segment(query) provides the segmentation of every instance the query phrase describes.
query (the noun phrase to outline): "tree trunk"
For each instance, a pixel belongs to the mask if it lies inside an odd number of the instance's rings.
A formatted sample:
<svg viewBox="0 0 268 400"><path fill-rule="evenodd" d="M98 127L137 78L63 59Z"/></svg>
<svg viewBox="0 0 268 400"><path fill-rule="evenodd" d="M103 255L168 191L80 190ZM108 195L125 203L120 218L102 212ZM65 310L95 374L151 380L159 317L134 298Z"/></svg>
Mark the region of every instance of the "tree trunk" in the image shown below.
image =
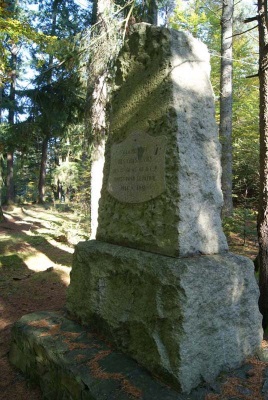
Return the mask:
<svg viewBox="0 0 268 400"><path fill-rule="evenodd" d="M2 181L3 183L2 174L2 167L1 162L3 155L3 146L0 142L0 222L4 220L4 218L2 206ZM0 82L0 125L2 122L2 108L3 90L3 85L1 79Z"/></svg>
<svg viewBox="0 0 268 400"><path fill-rule="evenodd" d="M44 138L42 144L42 152L40 164L40 169L38 187L38 197L37 202L40 204L44 203L45 199L45 188L46 172L46 168L48 152L48 143L51 136L51 130L49 126L44 126L43 129ZM56 30L58 10L58 6L61 0L53 0L52 7L51 27L50 34L52 36L55 34ZM54 59L53 54L49 54L49 59L47 75L47 80L48 86L51 85L53 72L52 71L53 61Z"/></svg>
<svg viewBox="0 0 268 400"><path fill-rule="evenodd" d="M14 159L13 152L8 152L7 155L7 181L6 179L7 187L7 204L9 205L14 204L15 197L14 186Z"/></svg>
<svg viewBox="0 0 268 400"><path fill-rule="evenodd" d="M221 34L221 62L220 105L220 135L222 146L222 187L224 199L223 212L223 216L231 216L233 211L232 190L232 37L233 15L234 5L233 0L223 0L221 26L222 27Z"/></svg>
<svg viewBox="0 0 268 400"><path fill-rule="evenodd" d="M157 27L158 19L158 9L156 0L149 0L148 3L147 20L147 22L153 25L156 25Z"/></svg>
<svg viewBox="0 0 268 400"><path fill-rule="evenodd" d="M87 101L86 112L86 134L90 146L91 152L90 168L91 172L90 181L91 179L90 200L91 206L90 210L91 216L91 239L95 238L98 222L98 205L102 184L102 174L104 163L104 151L106 135L106 105L108 100L107 83L107 79L109 72L109 64L116 55L116 47L117 33L112 31L111 24L111 11L113 4L111 0L99 0L95 5L93 16L93 22L97 19L97 23L92 31L91 40L98 44L90 48L90 62L88 66ZM87 193L81 186L80 191ZM89 199L84 199L84 201L89 201ZM85 169L85 175L88 173Z"/></svg>
<svg viewBox="0 0 268 400"><path fill-rule="evenodd" d="M2 110L3 94L3 83L1 82L1 78L0 80L0 125L2 122Z"/></svg>
<svg viewBox="0 0 268 400"><path fill-rule="evenodd" d="M15 97L16 77L17 59L18 49L16 45L12 45L11 52L11 77L10 88L9 99L10 103L8 117L8 121L10 125L14 125L15 121ZM14 180L13 167L14 161L13 150L9 149L7 156L7 204L14 204L15 200Z"/></svg>
<svg viewBox="0 0 268 400"><path fill-rule="evenodd" d="M2 158L3 160L2 151L3 150L1 144L0 147L0 222L4 221L5 219L3 212L2 205L2 184L3 180L2 175Z"/></svg>
<svg viewBox="0 0 268 400"><path fill-rule="evenodd" d="M263 316L263 329L267 328L268 324L268 71L267 67L268 63L268 42L267 19L267 0L258 0L258 5L259 21L258 25L259 29L259 70L260 92L260 194L259 203L258 226L259 254L259 267L260 265L259 277L260 295L259 304L260 310Z"/></svg>
<svg viewBox="0 0 268 400"><path fill-rule="evenodd" d="M91 21L91 26L95 25L97 22L98 6L98 0L93 0L92 8Z"/></svg>
<svg viewBox="0 0 268 400"><path fill-rule="evenodd" d="M0 207L0 222L3 222L5 219L3 212L3 210L1 206Z"/></svg>
<svg viewBox="0 0 268 400"><path fill-rule="evenodd" d="M45 187L46 171L47 155L48 149L48 145L49 139L47 135L43 140L42 145L42 152L40 166L40 170L38 188L38 203L42 204L45 200Z"/></svg>

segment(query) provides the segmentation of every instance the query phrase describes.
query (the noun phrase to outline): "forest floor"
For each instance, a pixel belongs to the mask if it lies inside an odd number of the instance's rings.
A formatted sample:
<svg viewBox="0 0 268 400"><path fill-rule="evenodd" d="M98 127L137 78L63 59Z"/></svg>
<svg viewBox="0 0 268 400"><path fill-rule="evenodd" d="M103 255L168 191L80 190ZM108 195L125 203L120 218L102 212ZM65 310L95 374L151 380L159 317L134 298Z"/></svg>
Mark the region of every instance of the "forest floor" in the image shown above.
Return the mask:
<svg viewBox="0 0 268 400"><path fill-rule="evenodd" d="M55 311L64 308L66 289L68 285L74 244L81 240L85 240L86 236L78 235L79 220L76 214L70 211L60 211L53 207L43 207L35 205L25 205L4 209L5 221L0 223L0 384L0 400L41 400L41 393L38 388L29 387L26 379L15 369L9 364L8 357L11 338L10 334L13 323L23 315L31 312L45 310ZM240 369L224 375L221 379L220 390L206 394L205 400L229 400L242 399L255 400L268 399L268 363L263 362L256 358L252 358ZM254 259L258 251L256 242L255 223L254 214L245 215L244 211L238 211L233 219L225 222L225 228L230 244L231 251L248 256ZM263 346L268 348L268 341L263 340ZM267 384L267 397L263 390Z"/></svg>

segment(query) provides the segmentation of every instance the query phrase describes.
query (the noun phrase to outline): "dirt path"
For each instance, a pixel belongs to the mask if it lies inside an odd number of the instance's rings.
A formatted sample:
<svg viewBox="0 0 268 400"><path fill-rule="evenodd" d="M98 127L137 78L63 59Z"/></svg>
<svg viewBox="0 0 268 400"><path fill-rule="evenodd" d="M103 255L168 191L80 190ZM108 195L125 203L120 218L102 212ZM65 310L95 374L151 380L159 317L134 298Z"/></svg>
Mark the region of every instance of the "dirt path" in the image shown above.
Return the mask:
<svg viewBox="0 0 268 400"><path fill-rule="evenodd" d="M51 216L41 208L36 207L29 209L16 208L10 212L5 213L6 221L0 224L0 372L0 399L7 400L41 400L41 391L37 388L29 388L27 382L21 374L10 366L8 359L8 353L10 346L10 332L12 324L23 315L38 310L58 310L64 306L66 289L69 281L69 274L73 248L54 239L64 239L58 236L57 225L61 222L56 215Z"/></svg>

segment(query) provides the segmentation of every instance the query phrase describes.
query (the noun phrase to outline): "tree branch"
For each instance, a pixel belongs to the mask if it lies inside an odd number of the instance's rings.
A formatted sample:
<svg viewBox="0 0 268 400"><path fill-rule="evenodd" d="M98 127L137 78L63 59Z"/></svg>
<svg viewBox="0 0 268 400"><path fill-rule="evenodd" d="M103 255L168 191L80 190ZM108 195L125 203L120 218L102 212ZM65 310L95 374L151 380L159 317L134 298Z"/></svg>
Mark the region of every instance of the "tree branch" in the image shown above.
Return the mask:
<svg viewBox="0 0 268 400"><path fill-rule="evenodd" d="M253 21L258 21L259 19L259 15L257 15L254 17L248 18L244 20L244 23L249 23Z"/></svg>
<svg viewBox="0 0 268 400"><path fill-rule="evenodd" d="M246 76L246 79L250 78L259 77L259 73L256 74L248 76Z"/></svg>
<svg viewBox="0 0 268 400"><path fill-rule="evenodd" d="M255 26L251 28L249 28L249 29L239 33L233 35L225 39L230 39L232 37L238 36L248 32L258 27L258 25Z"/></svg>

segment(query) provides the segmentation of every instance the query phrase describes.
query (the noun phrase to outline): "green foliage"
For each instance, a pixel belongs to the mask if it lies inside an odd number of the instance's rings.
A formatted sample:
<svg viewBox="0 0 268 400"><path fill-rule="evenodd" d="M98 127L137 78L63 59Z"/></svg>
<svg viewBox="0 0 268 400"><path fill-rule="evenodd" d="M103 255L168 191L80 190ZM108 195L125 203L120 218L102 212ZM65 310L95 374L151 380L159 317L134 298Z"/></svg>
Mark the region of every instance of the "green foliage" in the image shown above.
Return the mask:
<svg viewBox="0 0 268 400"><path fill-rule="evenodd" d="M251 208L243 207L238 207L234 209L234 213L232 217L225 217L223 220L223 226L225 234L228 236L232 233L236 234L243 238L248 237L256 237L257 232L256 227L257 211Z"/></svg>
<svg viewBox="0 0 268 400"><path fill-rule="evenodd" d="M173 14L170 19L170 25L175 29L188 31L195 37L203 41L211 47L218 47L217 41L220 39L220 34L219 27L221 15L221 1L208 1L205 3L201 0L189 0L187 3L182 0L178 0ZM219 29L215 29L216 26Z"/></svg>
<svg viewBox="0 0 268 400"><path fill-rule="evenodd" d="M31 110L31 122L33 127L37 128L40 133L50 131L51 137L57 137L62 136L62 134L70 123L81 120L83 107L85 98L85 92L83 93L80 80L76 73L63 71L64 76L60 76L58 79L51 83L41 82L33 89L25 91L24 95L30 99L32 104Z"/></svg>
<svg viewBox="0 0 268 400"><path fill-rule="evenodd" d="M253 205L251 206L256 206L258 201L259 185L259 85L257 77L248 79L247 76L255 72L256 59L254 53L254 49L251 43L245 37L241 36L235 41L235 53L233 87L234 87L233 98L233 181L234 195L238 203L243 203L245 199Z"/></svg>
<svg viewBox="0 0 268 400"><path fill-rule="evenodd" d="M37 182L30 181L28 182L24 182L20 180L17 179L18 184L19 182L19 187L17 187L17 193L16 200L18 204L32 203L36 203L38 195L37 190Z"/></svg>
<svg viewBox="0 0 268 400"><path fill-rule="evenodd" d="M255 207L258 201L259 185L259 149L258 126L258 89L252 90L252 85L248 85L247 98L246 97L246 93L243 93L243 101L238 101L234 102L233 138L233 171L234 193L238 202L243 202L247 200ZM246 91L247 82L245 82L244 90Z"/></svg>
<svg viewBox="0 0 268 400"><path fill-rule="evenodd" d="M245 199L255 205L258 194L259 182L258 166L259 162L258 131L258 117L259 113L258 106L258 82L256 78L248 79L246 77L253 74L257 71L257 51L254 36L256 37L257 32L252 31L248 34L234 35L233 48L233 159L233 190L236 203L244 204ZM186 1L178 0L176 8L170 22L173 28L187 30L195 36L205 42L211 55L211 79L216 101L216 116L219 120L220 62L221 34L220 26L221 16L221 1L199 1L192 0ZM250 12L244 7L242 9L239 3L235 7L235 14L234 23L235 33L243 32L246 28L242 21L246 18L245 12Z"/></svg>
<svg viewBox="0 0 268 400"><path fill-rule="evenodd" d="M10 50L11 45L17 44L21 46L22 43L35 44L48 51L52 48L57 38L54 36L47 35L37 29L31 25L26 17L22 15L21 10L15 7L15 2L2 2L0 5L0 86L6 80L8 80L11 72L9 64Z"/></svg>
<svg viewBox="0 0 268 400"><path fill-rule="evenodd" d="M4 151L15 151L15 175L17 196L20 201L36 201L36 196L39 172L37 167L41 159L42 141L48 139L48 153L46 170L48 174L47 185L53 184L51 170L66 158L66 150L63 145L62 152L59 145L64 143L64 139L67 135L77 137L75 131L81 132L85 100L85 87L81 78L80 45L79 39L81 31L87 26L90 18L90 12L86 12L72 0L46 0L32 6L33 0L26 0L18 10L10 10L5 16L5 20L2 25L5 41L4 45L9 56L9 44L17 40L19 45L23 52L27 51L33 74L33 78L29 86L22 90L16 90L16 103L14 109L17 116L25 110L28 115L28 120L11 125L3 124L0 128L0 143ZM77 148L81 143L81 139L75 143L74 149L67 150L73 157L77 157ZM1 106L6 109L10 109L10 104L5 100ZM53 198L52 190L48 197ZM7 76L9 72L7 68L5 72ZM0 24L0 35L2 33Z"/></svg>
<svg viewBox="0 0 268 400"><path fill-rule="evenodd" d="M175 29L189 31L195 37L207 42L212 33L212 27L214 23L215 23L213 19L214 13L211 13L208 7L205 6L203 1L199 0L195 1L191 0L185 6L185 1L181 0L177 0L176 7L170 21L171 26Z"/></svg>
<svg viewBox="0 0 268 400"><path fill-rule="evenodd" d="M64 162L55 168L53 172L54 184L57 184L58 181L60 181L62 185L62 187L65 192L70 191L77 189L79 183L78 179L79 173L79 168L78 163L74 162L69 162L68 161Z"/></svg>

